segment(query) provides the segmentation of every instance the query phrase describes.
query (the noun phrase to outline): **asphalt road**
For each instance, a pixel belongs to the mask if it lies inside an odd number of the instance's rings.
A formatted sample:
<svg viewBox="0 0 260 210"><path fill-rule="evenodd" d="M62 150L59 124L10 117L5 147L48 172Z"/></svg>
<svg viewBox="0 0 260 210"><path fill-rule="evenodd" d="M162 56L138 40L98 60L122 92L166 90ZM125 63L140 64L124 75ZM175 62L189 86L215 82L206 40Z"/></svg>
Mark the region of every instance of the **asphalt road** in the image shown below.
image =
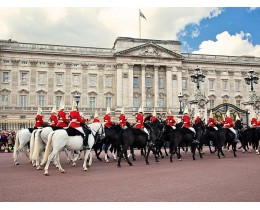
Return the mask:
<svg viewBox="0 0 260 210"><path fill-rule="evenodd" d="M152 154L149 159L151 165L146 165L138 150L136 150L137 159L130 168L125 161L121 161L122 167L118 168L117 163L112 160L110 163L100 162L93 156L93 163L89 171L84 172L82 168L83 161L79 160L77 166L73 167L67 163L64 155L61 156L61 163L66 172L62 175L52 164L49 169L50 176L43 176L43 170L38 171L28 163L28 158L21 152L19 158L20 165L14 165L11 153L0 153L0 180L1 192L0 201L3 202L195 202L260 202L260 156L254 153L243 153L239 150L236 159L231 152L224 150L226 157L219 160L215 154L210 154L206 149L204 158L200 159L198 155L196 155L197 160L193 161L190 152L181 154L183 155L182 161L178 161L175 156L173 163L170 163L169 156L159 160L161 162L156 163ZM104 157L102 153L100 157Z"/></svg>

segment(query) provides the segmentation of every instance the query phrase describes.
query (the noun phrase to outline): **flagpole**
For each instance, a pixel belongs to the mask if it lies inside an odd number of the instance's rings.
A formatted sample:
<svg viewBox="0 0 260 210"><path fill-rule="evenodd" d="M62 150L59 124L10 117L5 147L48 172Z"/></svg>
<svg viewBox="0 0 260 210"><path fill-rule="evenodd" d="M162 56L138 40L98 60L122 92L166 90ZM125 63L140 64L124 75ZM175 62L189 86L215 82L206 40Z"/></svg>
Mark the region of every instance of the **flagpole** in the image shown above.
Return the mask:
<svg viewBox="0 0 260 210"><path fill-rule="evenodd" d="M139 15L138 13L139 19L139 38L141 38L141 21L140 12L140 8L139 11Z"/></svg>

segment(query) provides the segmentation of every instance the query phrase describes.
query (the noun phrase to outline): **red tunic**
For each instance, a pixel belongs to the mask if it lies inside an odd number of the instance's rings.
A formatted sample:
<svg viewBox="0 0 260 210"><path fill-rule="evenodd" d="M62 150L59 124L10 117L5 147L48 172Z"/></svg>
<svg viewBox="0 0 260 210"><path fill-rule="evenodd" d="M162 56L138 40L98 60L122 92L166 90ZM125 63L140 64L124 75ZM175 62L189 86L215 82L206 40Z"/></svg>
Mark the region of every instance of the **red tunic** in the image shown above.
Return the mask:
<svg viewBox="0 0 260 210"><path fill-rule="evenodd" d="M256 118L252 118L251 123L252 127L257 127L258 125L257 119Z"/></svg>
<svg viewBox="0 0 260 210"><path fill-rule="evenodd" d="M143 120L143 115L140 113L139 112L136 116L137 123L135 124L135 128L136 128L140 129L144 127Z"/></svg>
<svg viewBox="0 0 260 210"><path fill-rule="evenodd" d="M94 118L93 123L98 122L99 124L100 120L98 118Z"/></svg>
<svg viewBox="0 0 260 210"><path fill-rule="evenodd" d="M257 121L257 125L260 126L260 121Z"/></svg>
<svg viewBox="0 0 260 210"><path fill-rule="evenodd" d="M191 127L190 122L190 117L188 115L184 115L183 118L183 127L188 128L190 128Z"/></svg>
<svg viewBox="0 0 260 210"><path fill-rule="evenodd" d="M223 121L222 119L222 123L223 125L224 123L223 128L232 128L234 125L232 119L229 117L225 117Z"/></svg>
<svg viewBox="0 0 260 210"><path fill-rule="evenodd" d="M169 115L166 117L166 121L167 125L172 126L174 126L176 122L173 116L171 115Z"/></svg>
<svg viewBox="0 0 260 210"><path fill-rule="evenodd" d="M213 118L209 118L208 121L209 122L208 127L215 127L216 125L216 124Z"/></svg>
<svg viewBox="0 0 260 210"><path fill-rule="evenodd" d="M105 122L104 126L108 128L112 126L111 117L109 114L106 114L104 117L104 122Z"/></svg>
<svg viewBox="0 0 260 210"><path fill-rule="evenodd" d="M52 113L50 117L51 125L51 126L55 127L57 125L58 121L56 114Z"/></svg>
<svg viewBox="0 0 260 210"><path fill-rule="evenodd" d="M36 120L34 127L40 128L43 127L43 119L41 115L36 115L35 121Z"/></svg>
<svg viewBox="0 0 260 210"><path fill-rule="evenodd" d="M56 126L59 127L68 127L68 122L66 118L66 113L62 110L60 110L58 114L58 122Z"/></svg>
<svg viewBox="0 0 260 210"><path fill-rule="evenodd" d="M157 118L154 116L151 117L151 122L153 123Z"/></svg>
<svg viewBox="0 0 260 210"><path fill-rule="evenodd" d="M126 126L126 118L124 114L120 114L119 119L119 125L122 127Z"/></svg>
<svg viewBox="0 0 260 210"><path fill-rule="evenodd" d="M199 123L200 121L201 123L201 118L199 117L198 116L195 120L195 124Z"/></svg>
<svg viewBox="0 0 260 210"><path fill-rule="evenodd" d="M81 123L85 123L86 121L86 119L82 118L79 113L78 111L71 111L70 113L71 121L69 125L71 127L76 128L81 127L80 124Z"/></svg>

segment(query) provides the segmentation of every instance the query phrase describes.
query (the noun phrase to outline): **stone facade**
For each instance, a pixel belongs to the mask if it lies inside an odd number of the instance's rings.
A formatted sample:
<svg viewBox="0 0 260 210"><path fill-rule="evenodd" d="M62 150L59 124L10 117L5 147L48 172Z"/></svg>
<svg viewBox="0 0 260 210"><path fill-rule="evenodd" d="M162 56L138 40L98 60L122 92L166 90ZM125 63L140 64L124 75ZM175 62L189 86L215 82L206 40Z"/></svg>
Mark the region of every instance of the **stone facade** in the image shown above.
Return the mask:
<svg viewBox="0 0 260 210"><path fill-rule="evenodd" d="M1 120L10 120L29 119L33 121L39 105L43 108L44 120L48 120L51 110L54 105L58 106L60 100L64 100L67 113L70 110L75 93L80 94L79 110L92 117L96 108L101 119L104 115L107 106L111 106L112 114L116 121L122 107L124 107L129 120L134 122L134 115L142 102L146 113L152 113L155 106L157 113L165 114L169 108L177 116L180 106L178 97L180 93L184 96L183 107L193 97L197 85L191 82L190 76L194 73L194 69L198 66L206 77L204 82L200 84L200 89L205 95L209 101L207 108L213 108L225 100L243 108L243 102L247 102L250 88L243 80L251 68L258 75L260 71L260 57L209 55L181 53L181 42L169 40L160 40L140 39L124 37L118 37L115 42L113 48L99 48L53 45L30 43L22 43L11 40L0 40L0 100ZM259 91L259 84L254 86L255 91Z"/></svg>

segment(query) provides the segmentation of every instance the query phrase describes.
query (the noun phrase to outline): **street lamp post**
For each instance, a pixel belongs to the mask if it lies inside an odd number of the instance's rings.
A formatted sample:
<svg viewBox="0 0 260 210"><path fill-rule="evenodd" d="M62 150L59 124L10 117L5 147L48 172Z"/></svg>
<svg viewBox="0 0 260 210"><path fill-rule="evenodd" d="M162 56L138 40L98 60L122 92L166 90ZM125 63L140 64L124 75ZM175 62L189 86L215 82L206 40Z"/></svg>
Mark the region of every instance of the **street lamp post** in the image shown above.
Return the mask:
<svg viewBox="0 0 260 210"><path fill-rule="evenodd" d="M253 83L258 84L258 82L259 78L255 75L253 70L250 70L248 75L245 79L245 81L247 85L251 85L251 89L252 93L254 89L253 87Z"/></svg>
<svg viewBox="0 0 260 210"><path fill-rule="evenodd" d="M183 114L182 108L181 104L183 100L183 96L181 92L178 96L180 105L180 109L179 114Z"/></svg>
<svg viewBox="0 0 260 210"><path fill-rule="evenodd" d="M80 96L79 92L76 92L75 96L74 94L74 98L77 106L77 112L78 110L78 105L80 100Z"/></svg>
<svg viewBox="0 0 260 210"><path fill-rule="evenodd" d="M197 90L199 90L200 86L200 82L204 82L205 80L205 75L201 72L199 67L197 66L196 70L195 68L195 73L190 76L192 81L192 82L196 83L197 87Z"/></svg>

